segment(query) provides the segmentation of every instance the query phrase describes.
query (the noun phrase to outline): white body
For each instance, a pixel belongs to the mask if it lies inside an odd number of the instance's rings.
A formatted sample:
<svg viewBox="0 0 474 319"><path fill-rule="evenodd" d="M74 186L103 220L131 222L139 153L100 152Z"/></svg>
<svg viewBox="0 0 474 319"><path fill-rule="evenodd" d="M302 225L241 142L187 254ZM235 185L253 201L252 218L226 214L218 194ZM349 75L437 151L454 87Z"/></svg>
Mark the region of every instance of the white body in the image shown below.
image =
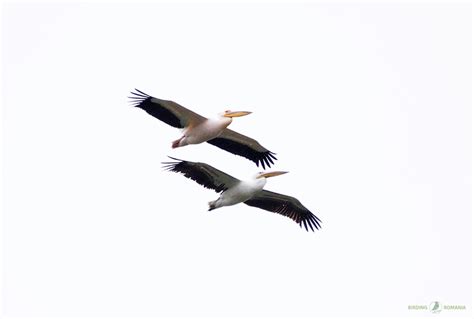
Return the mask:
<svg viewBox="0 0 474 319"><path fill-rule="evenodd" d="M257 193L261 191L264 187L266 183L266 178L259 178L251 180L239 182L237 185L224 191L219 198L215 201L209 203L210 209L214 209L225 206L229 206L244 202L253 197Z"/></svg>
<svg viewBox="0 0 474 319"><path fill-rule="evenodd" d="M179 140L179 145L176 146L179 147L191 144L199 144L215 138L221 134L223 130L227 128L232 122L232 118L222 116L218 118L214 119L207 119L203 122L197 125L186 128L183 133L183 137Z"/></svg>

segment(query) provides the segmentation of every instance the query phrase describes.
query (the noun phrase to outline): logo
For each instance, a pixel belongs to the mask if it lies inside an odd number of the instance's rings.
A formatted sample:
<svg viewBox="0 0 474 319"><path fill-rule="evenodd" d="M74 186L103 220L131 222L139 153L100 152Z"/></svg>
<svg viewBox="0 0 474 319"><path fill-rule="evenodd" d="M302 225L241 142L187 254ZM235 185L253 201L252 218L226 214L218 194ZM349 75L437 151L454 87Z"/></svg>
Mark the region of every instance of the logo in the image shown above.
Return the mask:
<svg viewBox="0 0 474 319"><path fill-rule="evenodd" d="M439 301L432 301L431 303L427 304L409 304L408 306L408 310L413 311L428 312L428 311L433 314L437 314L444 310L449 312L454 311L464 311L466 310L466 306L462 304L443 304Z"/></svg>
<svg viewBox="0 0 474 319"><path fill-rule="evenodd" d="M429 308L430 312L433 313L437 313L441 312L442 308L442 306L440 302L438 301L434 301L430 303Z"/></svg>

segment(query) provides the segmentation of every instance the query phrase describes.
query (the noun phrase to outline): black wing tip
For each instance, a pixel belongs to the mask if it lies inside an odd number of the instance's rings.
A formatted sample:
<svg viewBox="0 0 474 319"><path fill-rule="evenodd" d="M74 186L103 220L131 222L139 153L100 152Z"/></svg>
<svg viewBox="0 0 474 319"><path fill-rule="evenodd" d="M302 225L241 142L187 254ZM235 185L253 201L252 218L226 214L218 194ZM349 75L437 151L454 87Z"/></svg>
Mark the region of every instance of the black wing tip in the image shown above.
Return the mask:
<svg viewBox="0 0 474 319"><path fill-rule="evenodd" d="M321 227L321 220L316 216L311 213L311 215L306 218L302 219L299 223L299 224L302 229L304 225L305 229L305 230L309 232L310 230L313 232L320 229ZM308 227L309 225L309 229Z"/></svg>
<svg viewBox="0 0 474 319"><path fill-rule="evenodd" d="M175 161L173 161L161 162L163 169L169 171L175 171L176 166L184 162L184 160L183 160L169 156L167 157Z"/></svg>
<svg viewBox="0 0 474 319"><path fill-rule="evenodd" d="M131 91L130 93L138 97L145 97L143 98L152 97L149 94L145 93L142 91L135 88L135 91Z"/></svg>
<svg viewBox="0 0 474 319"><path fill-rule="evenodd" d="M149 95L135 88L135 91L131 91L132 96L128 96L128 97L130 100L129 101L133 106L137 107L141 107L145 101L149 101L152 97Z"/></svg>
<svg viewBox="0 0 474 319"><path fill-rule="evenodd" d="M266 151L261 153L261 156L254 161L259 168L261 164L263 169L270 168L273 164L274 166L274 160L276 161L277 159L275 155L277 154L270 151Z"/></svg>
<svg viewBox="0 0 474 319"><path fill-rule="evenodd" d="M261 166L265 169L273 164L275 159L277 161L276 154L262 147L264 149L259 148L259 151L251 146L239 143L238 141L233 141L225 137L217 137L207 141L210 144L218 147L238 156L241 156L255 163L257 167ZM258 147L262 146L257 143Z"/></svg>
<svg viewBox="0 0 474 319"><path fill-rule="evenodd" d="M176 161L183 162L186 160L179 159L174 157L168 156L167 157L169 158Z"/></svg>
<svg viewBox="0 0 474 319"><path fill-rule="evenodd" d="M163 170L168 171L175 171L176 165L180 164L179 163L173 162L162 162L162 166Z"/></svg>

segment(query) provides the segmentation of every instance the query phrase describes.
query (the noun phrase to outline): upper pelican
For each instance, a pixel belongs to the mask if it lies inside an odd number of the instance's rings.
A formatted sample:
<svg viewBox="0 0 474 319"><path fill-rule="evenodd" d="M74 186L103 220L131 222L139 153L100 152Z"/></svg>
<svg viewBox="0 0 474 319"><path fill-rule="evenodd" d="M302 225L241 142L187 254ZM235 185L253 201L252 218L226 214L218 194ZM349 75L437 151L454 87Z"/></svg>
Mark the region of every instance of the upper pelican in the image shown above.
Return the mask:
<svg viewBox="0 0 474 319"><path fill-rule="evenodd" d="M180 147L191 144L197 144L206 142L232 153L246 158L256 163L258 167L261 163L263 167L272 165L276 159L273 153L262 146L255 140L226 128L232 121L232 117L238 117L247 115L251 113L246 111L226 111L220 114L217 119L208 119L172 101L163 100L155 98L136 89L136 92L131 92L134 96L130 97L134 103L134 106L141 108L151 115L164 122L174 127L184 129L182 137L172 142L172 148Z"/></svg>
<svg viewBox="0 0 474 319"><path fill-rule="evenodd" d="M263 189L266 183L266 178L281 175L287 173L282 171L270 172L260 172L252 179L248 181L242 181L231 176L205 163L185 161L170 157L177 162L163 162L165 168L171 171L181 173L186 177L193 180L207 188L213 189L217 192L223 192L217 200L209 202L209 210L211 210L225 206L231 206L242 202L250 206L256 207L283 215L292 219L301 226L303 225L308 231L308 227L313 231L320 228L320 219L313 214L299 202L296 198L268 191Z"/></svg>

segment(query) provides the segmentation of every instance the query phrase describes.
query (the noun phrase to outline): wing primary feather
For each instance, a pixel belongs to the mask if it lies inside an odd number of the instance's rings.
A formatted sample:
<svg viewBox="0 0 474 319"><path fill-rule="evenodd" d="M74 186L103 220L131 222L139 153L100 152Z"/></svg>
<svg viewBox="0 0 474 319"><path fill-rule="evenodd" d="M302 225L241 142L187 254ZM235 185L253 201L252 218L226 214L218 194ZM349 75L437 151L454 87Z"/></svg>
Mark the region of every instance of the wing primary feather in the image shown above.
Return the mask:
<svg viewBox="0 0 474 319"><path fill-rule="evenodd" d="M307 231L314 231L320 228L319 218L313 214L299 202L296 198L264 190L245 202L245 204L280 214L291 219Z"/></svg>
<svg viewBox="0 0 474 319"><path fill-rule="evenodd" d="M137 89L134 90L136 90L139 92L141 93L139 93L132 91L130 93L139 98L146 98L151 97L151 96L147 94L142 92L137 90Z"/></svg>
<svg viewBox="0 0 474 319"><path fill-rule="evenodd" d="M176 158L169 156L167 157L176 161L182 161L180 162L184 161L184 160Z"/></svg>
<svg viewBox="0 0 474 319"><path fill-rule="evenodd" d="M267 168L274 164L273 160L277 158L268 150L261 145L255 140L244 135L238 133L229 129L227 129L217 137L206 142L239 156L245 157L255 163L259 167Z"/></svg>
<svg viewBox="0 0 474 319"><path fill-rule="evenodd" d="M269 167L271 166L269 162L267 157L264 158L266 165L267 163L268 168Z"/></svg>
<svg viewBox="0 0 474 319"><path fill-rule="evenodd" d="M137 89L134 89L138 92L131 92L132 96L129 96L130 101L133 106L140 108L147 112L147 113L171 126L178 128L183 128L184 124L179 116L181 114L184 112L195 114L196 116L200 116L173 102L157 99ZM181 111L176 111L177 108Z"/></svg>
<svg viewBox="0 0 474 319"><path fill-rule="evenodd" d="M235 185L239 182L239 180L223 172L216 169L208 164L197 162L184 161L179 159L168 156L171 159L176 161L174 162L162 162L164 170L180 173L186 177L196 182L206 188L212 189L218 193L222 192Z"/></svg>
<svg viewBox="0 0 474 319"><path fill-rule="evenodd" d="M136 88L135 87L135 91L137 91L137 92L146 96L151 96L143 92Z"/></svg>

